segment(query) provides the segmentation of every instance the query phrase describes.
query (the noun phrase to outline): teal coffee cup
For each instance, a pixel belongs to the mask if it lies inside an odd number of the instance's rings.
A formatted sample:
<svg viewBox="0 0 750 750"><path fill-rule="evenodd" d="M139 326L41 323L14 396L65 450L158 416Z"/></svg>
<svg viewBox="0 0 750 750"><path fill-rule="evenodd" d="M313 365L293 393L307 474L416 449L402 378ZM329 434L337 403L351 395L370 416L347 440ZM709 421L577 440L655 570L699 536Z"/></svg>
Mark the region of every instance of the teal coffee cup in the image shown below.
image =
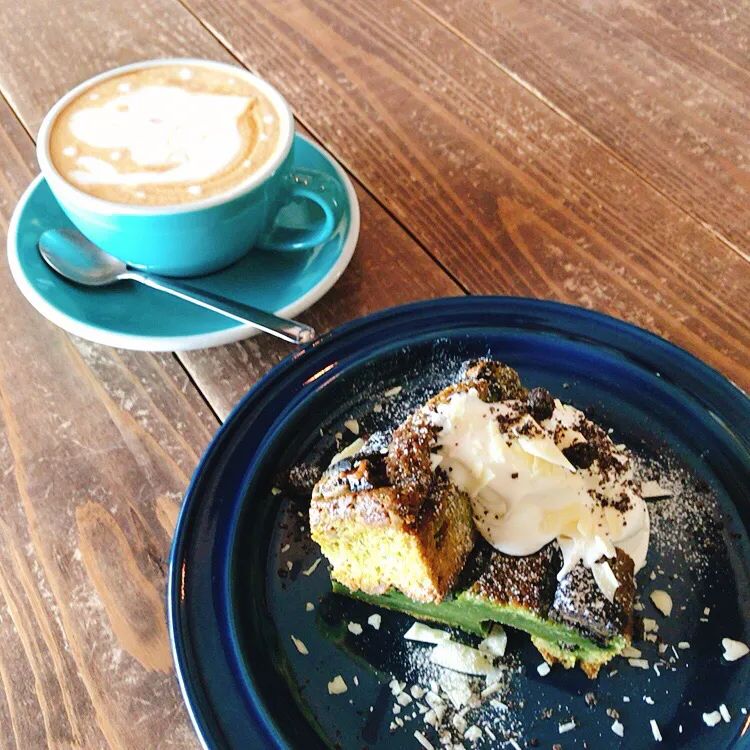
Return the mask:
<svg viewBox="0 0 750 750"><path fill-rule="evenodd" d="M75 226L92 242L134 268L167 276L185 277L207 274L228 266L253 250L304 251L323 243L334 233L345 198L336 182L326 175L310 170L294 170L294 121L290 108L281 95L265 81L236 66L202 60L166 59L137 63L106 72L77 86L54 105L42 123L37 144L37 155L42 173L59 204ZM95 196L66 180L56 167L50 154L50 138L58 118L67 107L94 86L110 78L156 66L178 66L208 68L248 82L266 97L278 119L278 137L274 149L257 169L225 191L200 200L162 205L137 205L116 202ZM315 217L308 226L296 226L292 229L275 227L277 215L290 201L313 201L320 210L296 213Z"/></svg>

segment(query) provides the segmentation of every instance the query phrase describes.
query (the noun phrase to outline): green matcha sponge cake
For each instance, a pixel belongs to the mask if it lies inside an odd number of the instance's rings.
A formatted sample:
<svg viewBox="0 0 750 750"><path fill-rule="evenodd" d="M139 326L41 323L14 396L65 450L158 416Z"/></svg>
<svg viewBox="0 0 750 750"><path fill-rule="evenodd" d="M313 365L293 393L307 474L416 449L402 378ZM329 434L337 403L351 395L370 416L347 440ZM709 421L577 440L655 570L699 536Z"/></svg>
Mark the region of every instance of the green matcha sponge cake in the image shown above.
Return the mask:
<svg viewBox="0 0 750 750"><path fill-rule="evenodd" d="M568 669L578 663L589 677L595 677L601 665L620 653L631 641L633 629L634 562L624 550L615 548L594 565L585 566L582 560L565 561L560 545L554 539L530 555L508 555L492 547L477 532L477 512L468 493L459 489L435 458L441 427L432 417L438 404L444 404L456 394L472 391L484 402L507 402L516 405L533 401L512 369L492 360L469 363L458 382L440 393L400 424L390 439L379 433L331 465L314 488L310 508L311 534L330 563L335 592L409 614L421 620L443 623L475 634L486 635L494 622L527 631L547 663L559 662ZM605 580L614 579L614 588L602 586L601 566L606 568ZM568 455L575 459L587 453L578 444Z"/></svg>

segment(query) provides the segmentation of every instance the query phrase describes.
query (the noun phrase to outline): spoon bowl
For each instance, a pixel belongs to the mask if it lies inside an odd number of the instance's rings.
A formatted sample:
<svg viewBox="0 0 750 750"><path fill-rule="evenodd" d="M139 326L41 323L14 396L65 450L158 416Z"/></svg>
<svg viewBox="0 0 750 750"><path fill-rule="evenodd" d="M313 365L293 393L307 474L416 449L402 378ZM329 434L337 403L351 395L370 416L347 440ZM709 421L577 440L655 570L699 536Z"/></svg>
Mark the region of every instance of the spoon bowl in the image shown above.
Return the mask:
<svg viewBox="0 0 750 750"><path fill-rule="evenodd" d="M43 258L57 273L74 282L88 286L101 286L113 283L126 277L128 266L118 259L106 253L75 229L46 230L41 236L39 242L39 251Z"/></svg>

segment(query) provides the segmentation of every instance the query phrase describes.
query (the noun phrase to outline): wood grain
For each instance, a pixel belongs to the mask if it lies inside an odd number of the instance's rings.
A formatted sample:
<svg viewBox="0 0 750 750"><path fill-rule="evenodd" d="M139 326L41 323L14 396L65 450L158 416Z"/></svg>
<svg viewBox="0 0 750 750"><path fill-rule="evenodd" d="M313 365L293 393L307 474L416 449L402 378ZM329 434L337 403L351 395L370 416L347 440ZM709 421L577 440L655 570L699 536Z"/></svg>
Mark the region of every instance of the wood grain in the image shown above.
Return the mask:
<svg viewBox="0 0 750 750"><path fill-rule="evenodd" d="M726 2L726 0L649 0L649 6L662 17L709 49L731 60L737 65L750 71L750 6L743 2Z"/></svg>
<svg viewBox="0 0 750 750"><path fill-rule="evenodd" d="M408 0L360 0L355 14L346 0L187 0L190 6L246 64L276 84L295 106L298 116L451 273L473 293L505 293L554 298L602 310L648 328L687 348L746 387L750 385L747 361L750 278L746 261L631 171L581 129L558 114Z"/></svg>
<svg viewBox="0 0 750 750"><path fill-rule="evenodd" d="M0 476L3 509L0 521L0 747L27 750L39 748L88 748L198 747L172 673L164 613L164 585L171 534L169 524L196 461L218 424L174 357L117 351L75 339L40 318L15 288L5 263L0 273ZM3 243L10 211L32 175L33 145L4 100L0 100L0 219Z"/></svg>
<svg viewBox="0 0 750 750"><path fill-rule="evenodd" d="M583 4L546 0L417 0L419 4L484 52L499 67L595 137L664 194L747 253L750 237L750 142L747 129L750 112L750 69L742 68L658 14L653 2ZM724 31L724 37L734 38L740 31Z"/></svg>

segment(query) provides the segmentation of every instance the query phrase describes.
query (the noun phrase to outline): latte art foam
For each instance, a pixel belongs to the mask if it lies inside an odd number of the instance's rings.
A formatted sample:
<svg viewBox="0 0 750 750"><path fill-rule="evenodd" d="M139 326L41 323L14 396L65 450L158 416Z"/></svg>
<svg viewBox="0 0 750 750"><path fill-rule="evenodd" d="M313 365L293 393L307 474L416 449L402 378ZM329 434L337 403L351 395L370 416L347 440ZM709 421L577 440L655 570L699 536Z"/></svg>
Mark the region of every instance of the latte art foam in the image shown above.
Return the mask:
<svg viewBox="0 0 750 750"><path fill-rule="evenodd" d="M53 123L50 139L50 152L53 164L63 178L86 193L114 202L141 205L166 205L188 203L226 192L241 184L268 162L278 146L280 134L279 116L268 98L238 73L196 65L166 65L136 70L106 80L85 91L65 108Z"/></svg>

